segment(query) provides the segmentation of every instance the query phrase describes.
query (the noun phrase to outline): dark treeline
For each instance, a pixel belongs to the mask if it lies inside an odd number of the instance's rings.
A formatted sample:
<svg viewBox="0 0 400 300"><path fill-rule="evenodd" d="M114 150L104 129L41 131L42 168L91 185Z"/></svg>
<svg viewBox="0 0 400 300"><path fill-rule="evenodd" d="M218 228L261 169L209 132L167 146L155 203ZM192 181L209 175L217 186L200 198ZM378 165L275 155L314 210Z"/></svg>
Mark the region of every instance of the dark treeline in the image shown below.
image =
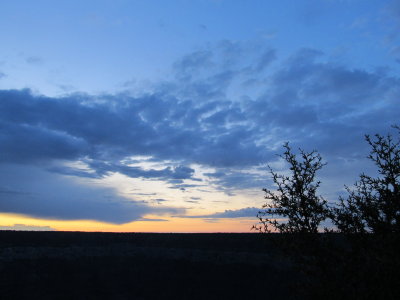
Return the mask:
<svg viewBox="0 0 400 300"><path fill-rule="evenodd" d="M64 247L69 246L83 247L116 245L133 245L137 247L153 247L176 248L240 252L253 252L263 253L273 242L253 233L198 233L194 234L186 233L118 233L96 232L62 232L52 231L48 232L36 231L0 231L0 247L34 247L38 246L45 247Z"/></svg>
<svg viewBox="0 0 400 300"><path fill-rule="evenodd" d="M283 256L274 239L278 235L272 235L267 239L263 236L255 233L241 234L167 234L145 233L100 233L78 232L22 232L0 231L0 282L2 299L250 299L258 297L259 291L256 285L268 269L271 274L266 281L274 288L263 297L268 299L291 298L295 290L293 284L298 277L287 259Z"/></svg>
<svg viewBox="0 0 400 300"><path fill-rule="evenodd" d="M398 291L398 253L394 253L382 243L390 243L387 239L377 240L376 236L353 244L341 233L327 233L314 235L300 234L176 234L120 233L52 232L21 232L1 231L0 236L0 285L2 289L2 299L202 299L256 299L261 295L263 299L336 299L352 297L356 299L395 299Z"/></svg>

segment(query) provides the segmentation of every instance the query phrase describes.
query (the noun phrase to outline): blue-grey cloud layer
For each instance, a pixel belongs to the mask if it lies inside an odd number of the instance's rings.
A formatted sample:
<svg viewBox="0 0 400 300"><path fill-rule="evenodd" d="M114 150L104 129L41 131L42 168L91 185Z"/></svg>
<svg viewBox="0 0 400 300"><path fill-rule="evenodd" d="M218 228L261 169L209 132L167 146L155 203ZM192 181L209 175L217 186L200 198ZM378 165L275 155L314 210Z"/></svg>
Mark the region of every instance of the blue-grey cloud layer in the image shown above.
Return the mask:
<svg viewBox="0 0 400 300"><path fill-rule="evenodd" d="M126 199L117 195L111 188L87 186L77 183L72 180L53 173L48 172L38 167L34 166L3 164L0 167L0 212L23 214L39 218L70 220L97 220L110 223L121 224L137 220L146 220L141 217L147 214L159 214L184 213L183 209L172 208L168 207L151 207L141 203Z"/></svg>
<svg viewBox="0 0 400 300"><path fill-rule="evenodd" d="M349 164L343 157L356 160L365 156L366 146L362 138L365 133L386 132L391 124L400 123L400 79L381 69L374 71L352 68L332 62L321 52L313 49L301 49L289 57L280 58L277 49L256 47L225 41L219 44L185 56L174 65L174 78L154 85L151 91L133 96L128 93L95 95L76 94L55 98L34 94L28 90L0 90L0 163L40 166L51 173L99 178L115 172L134 178L163 180L178 188L192 186L184 180L199 180L190 165L194 163L217 169L216 173L206 174L208 180L222 188L237 189L262 187L262 178L243 170L275 159L276 147L287 140L305 148L317 148L327 160L336 162L331 170L348 170ZM124 213L125 204L113 211L114 204L103 205L102 212L96 211L82 215L85 210L90 211L93 207L83 202L67 204L65 218L90 218L122 223L139 218L150 209L132 204L128 215ZM60 204L42 203L43 207L27 208L16 200L3 197L1 211L26 213L32 215L64 217L53 213ZM136 155L150 157L153 162L169 161L174 163L161 169L146 169L126 164L126 160ZM85 162L91 171L70 168L57 162L78 161ZM114 203L122 203L120 199ZM77 207L82 204L84 209Z"/></svg>

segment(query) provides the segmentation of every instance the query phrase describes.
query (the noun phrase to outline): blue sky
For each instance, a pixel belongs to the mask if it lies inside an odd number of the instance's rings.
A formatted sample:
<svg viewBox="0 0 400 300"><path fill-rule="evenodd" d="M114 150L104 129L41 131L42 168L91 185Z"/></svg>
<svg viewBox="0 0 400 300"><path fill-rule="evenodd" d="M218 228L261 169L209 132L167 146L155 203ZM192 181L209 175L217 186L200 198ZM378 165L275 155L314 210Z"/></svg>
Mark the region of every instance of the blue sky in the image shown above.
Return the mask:
<svg viewBox="0 0 400 300"><path fill-rule="evenodd" d="M267 174L266 163L285 173L285 166L276 156L285 140L306 150L318 149L328 164L321 172L321 193L331 202L336 201L345 184L352 184L362 171L374 172L374 168L365 158L368 148L363 135L390 132L390 125L399 123L400 79L400 2L375 0L233 1L216 0L180 1L1 1L0 6L0 29L2 41L0 51L0 210L6 227L12 219L19 224L57 227L56 221L72 222L86 220L116 226L104 230L145 230L148 223L154 231L188 225L199 218L208 231L230 231L222 223L227 219L237 224L234 230L246 231L264 201L261 188L273 186ZM82 222L82 230L87 230L87 223Z"/></svg>

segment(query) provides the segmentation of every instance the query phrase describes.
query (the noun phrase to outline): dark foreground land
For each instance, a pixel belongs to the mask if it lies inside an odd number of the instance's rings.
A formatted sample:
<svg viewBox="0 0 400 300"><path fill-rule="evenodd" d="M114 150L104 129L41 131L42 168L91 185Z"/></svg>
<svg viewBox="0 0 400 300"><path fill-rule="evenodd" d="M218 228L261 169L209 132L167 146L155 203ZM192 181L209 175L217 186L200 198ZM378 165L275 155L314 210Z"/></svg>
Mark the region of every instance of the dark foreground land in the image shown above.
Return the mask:
<svg viewBox="0 0 400 300"><path fill-rule="evenodd" d="M1 299L273 299L337 298L343 294L355 299L376 298L377 294L387 299L397 294L398 278L398 255L391 254L376 257L375 252L366 259L364 254L350 254L348 245L341 236L330 237L329 245L322 250L312 242L307 242L311 249L305 251L301 247L296 249L298 241L289 240L275 234L171 234L115 233L49 232L22 232L2 231L0 235L0 279ZM357 276L366 272L374 272L380 276L388 276L386 280L375 279L374 274L353 280L351 275ZM307 253L293 257L291 251Z"/></svg>

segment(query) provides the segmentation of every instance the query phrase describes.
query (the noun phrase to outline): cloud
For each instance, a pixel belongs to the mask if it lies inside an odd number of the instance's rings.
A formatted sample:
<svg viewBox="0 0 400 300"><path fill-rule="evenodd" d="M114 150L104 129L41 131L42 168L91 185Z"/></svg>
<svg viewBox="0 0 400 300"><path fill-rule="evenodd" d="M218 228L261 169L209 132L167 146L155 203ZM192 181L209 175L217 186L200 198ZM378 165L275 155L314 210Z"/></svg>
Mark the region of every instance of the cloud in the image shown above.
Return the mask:
<svg viewBox="0 0 400 300"><path fill-rule="evenodd" d="M276 50L274 49L267 49L265 51L257 62L255 69L255 71L259 72L263 71L267 67L276 59Z"/></svg>
<svg viewBox="0 0 400 300"><path fill-rule="evenodd" d="M180 78L187 80L191 80L193 75L197 75L196 73L202 70L206 70L213 66L212 58L213 52L205 50L203 51L197 51L187 55L183 57L174 64L176 70L176 74L179 74Z"/></svg>
<svg viewBox="0 0 400 300"><path fill-rule="evenodd" d="M52 174L37 167L22 165L4 164L0 166L0 181L3 187L0 193L0 212L22 214L40 218L64 220L93 220L117 224L121 224L143 219L143 216L150 213L160 215L181 212L184 210L177 208L170 208L166 206L160 207L153 207L127 199L117 195L116 191L109 188L99 187L95 185L84 185L59 175Z"/></svg>
<svg viewBox="0 0 400 300"><path fill-rule="evenodd" d="M382 34L381 32L382 43L387 49L388 54L393 57L394 61L398 62L400 58L398 48L400 40L400 32L399 34L400 26L400 1L396 0L386 1L380 13L376 27L382 30Z"/></svg>
<svg viewBox="0 0 400 300"><path fill-rule="evenodd" d="M175 185L168 187L171 189L178 189L182 191L184 191L189 188L200 187L205 185L193 184L182 184L178 182L177 184L173 184Z"/></svg>
<svg viewBox="0 0 400 300"><path fill-rule="evenodd" d="M130 193L132 194L142 196L154 196L158 194L156 193Z"/></svg>
<svg viewBox="0 0 400 300"><path fill-rule="evenodd" d="M252 67L265 64L265 57L274 57L275 50L267 49L247 64L234 57L247 50L237 44L226 42L213 50L200 51L182 59L177 66L180 71L190 74L191 79L157 87L152 94L136 97L125 94L92 96L83 94L74 94L59 98L51 98L33 94L28 90L0 90L1 140L3 147L2 161L24 163L41 163L52 160L84 160L99 177L111 172L119 172L131 177L170 179L194 179L192 169L187 165L194 163L216 167L240 167L253 166L273 158L275 145L287 140L314 145L322 151L336 151L347 152L356 148L362 143L362 134L370 128L380 131L396 121L396 100L399 94L399 79L383 74L323 62L323 52L311 49L302 49L280 63L274 72L267 70L270 83L258 97L246 96L248 100L230 99L228 91L222 97L204 90L224 91L227 85L235 87L233 80L245 81L244 76L253 77L247 73ZM147 155L158 161L177 161L175 167L166 167L162 170L150 170L124 165L123 160L134 155ZM210 60L221 55L226 52L227 59L235 62L228 71L223 62ZM72 169L53 168L53 171L74 173ZM76 172L76 176L94 176L93 173ZM189 92L197 97L189 100L184 96ZM216 67L202 69L206 63ZM371 122L377 124L380 128L371 128ZM203 70L205 74L199 75L197 70ZM229 74L228 81L222 74Z"/></svg>
<svg viewBox="0 0 400 300"><path fill-rule="evenodd" d="M175 98L154 95L141 98L127 97L123 95L115 96L105 96L101 99L85 95L73 95L62 98L50 98L31 94L29 90L2 90L0 96L2 141L5 150L2 160L7 161L29 163L41 163L46 160L63 159L70 160L88 158L92 160L91 166L108 171L109 168L116 168L125 173L138 172L140 170L119 166L116 162L135 155L150 155L159 160L164 159L227 165L233 160L247 164L253 160L247 153L253 150L260 151L262 147L257 147L251 139L246 143L236 143L236 139L247 132L244 126L237 126L228 132L223 128L203 127L202 118L213 114L217 104L204 103L192 106L192 103L182 102ZM181 166L174 170L164 170L174 178L187 176L189 169L185 166ZM224 118L213 121L224 125ZM231 154L221 156L230 147ZM143 171L140 175L147 176ZM224 103L219 109L223 110Z"/></svg>
<svg viewBox="0 0 400 300"><path fill-rule="evenodd" d="M203 31L207 31L208 29L208 27L207 26L203 24L200 24L198 25L201 30Z"/></svg>
<svg viewBox="0 0 400 300"><path fill-rule="evenodd" d="M52 176L59 180L71 177L91 179L102 178L117 173L133 178L164 181L172 188L184 190L206 185L195 172L194 165L216 170L204 174L210 182L226 193L233 194L238 190L251 188L260 189L266 185L266 175L253 170L263 164L275 161L283 142L290 141L295 149L299 146L307 150L318 149L327 162L336 162L328 165L330 174L339 174L338 170L349 170L345 183L342 175L335 175L335 182L351 184L360 170L352 168L363 164L351 164L342 158L347 157L360 162L366 155L369 146L362 140L365 133L384 133L399 120L400 78L381 71L370 71L330 62L321 51L314 49L300 49L287 57L281 57L278 51L268 45L223 41L216 45L206 47L183 57L174 66L174 79L154 84L148 93L128 93L92 95L77 93L55 98L36 94L28 90L0 90L0 141L1 147L0 166L7 169L9 165L19 165L18 173L22 174L33 168L38 176L46 180ZM152 208L115 196L111 202L100 196L108 193L100 188L96 190L79 187L72 200L53 191L48 196L43 192L47 189L53 190L52 185L37 184L35 195L12 196L12 201L0 192L3 201L1 211L67 219L80 218L119 223L140 219L146 213L153 212ZM21 182L21 188L1 185L11 191L28 193L31 179ZM134 156L144 156L159 167L145 167L144 163L130 161ZM54 182L66 195L77 186L70 181L64 189L60 183ZM80 162L85 168L71 166L70 162Z"/></svg>
<svg viewBox="0 0 400 300"><path fill-rule="evenodd" d="M35 56L30 56L26 58L26 62L29 64L41 64L43 63L43 59L41 57Z"/></svg>
<svg viewBox="0 0 400 300"><path fill-rule="evenodd" d="M230 170L227 170L224 172L209 173L203 174L210 177L211 182L219 186L221 190L226 190L224 191L233 190L238 190L261 187L265 185L266 181L264 177L267 173L261 174L261 173L237 171L234 169Z"/></svg>
<svg viewBox="0 0 400 300"><path fill-rule="evenodd" d="M161 198L155 198L157 199L152 199L153 202L158 204L162 204L164 202L168 202L168 200Z"/></svg>
<svg viewBox="0 0 400 300"><path fill-rule="evenodd" d="M226 210L223 212L219 212L212 214L206 215L186 216L178 216L176 217L189 218L200 218L212 220L224 218L255 218L260 210L259 208L253 207L246 207L248 208L244 208L236 210Z"/></svg>
<svg viewBox="0 0 400 300"><path fill-rule="evenodd" d="M386 7L385 7L389 15L396 19L399 23L400 25L400 1L398 0L391 0L393 1L389 1L389 2Z"/></svg>
<svg viewBox="0 0 400 300"><path fill-rule="evenodd" d="M31 225L19 224L15 224L12 226L0 226L0 230L22 231L55 231L55 229L48 226L39 226Z"/></svg>
<svg viewBox="0 0 400 300"><path fill-rule="evenodd" d="M96 171L97 176L101 177L110 173L116 172L127 176L133 178L155 179L160 180L165 180L171 183L182 183L184 179L200 180L193 177L194 169L184 166L180 165L173 167L166 167L162 169L144 169L140 167L123 165L122 163L117 164L109 163L101 161L87 161L89 167ZM69 168L62 170L61 168L60 173L68 173ZM96 176L91 173L85 172L88 174L87 177ZM85 174L81 174L85 177Z"/></svg>
<svg viewBox="0 0 400 300"><path fill-rule="evenodd" d="M2 133L1 140L3 151L0 160L4 162L18 162L22 163L31 162L41 162L56 159L66 159L70 160L79 158L79 156L85 154L88 146L84 140L75 137L61 131L28 124L5 123L3 119L0 123Z"/></svg>
<svg viewBox="0 0 400 300"><path fill-rule="evenodd" d="M220 171L218 172L208 173L204 173L204 175L212 178L220 178L226 175L224 172L220 172Z"/></svg>
<svg viewBox="0 0 400 300"><path fill-rule="evenodd" d="M167 222L170 220L162 219L147 218L143 218L138 220L138 221L142 221L157 222Z"/></svg>

